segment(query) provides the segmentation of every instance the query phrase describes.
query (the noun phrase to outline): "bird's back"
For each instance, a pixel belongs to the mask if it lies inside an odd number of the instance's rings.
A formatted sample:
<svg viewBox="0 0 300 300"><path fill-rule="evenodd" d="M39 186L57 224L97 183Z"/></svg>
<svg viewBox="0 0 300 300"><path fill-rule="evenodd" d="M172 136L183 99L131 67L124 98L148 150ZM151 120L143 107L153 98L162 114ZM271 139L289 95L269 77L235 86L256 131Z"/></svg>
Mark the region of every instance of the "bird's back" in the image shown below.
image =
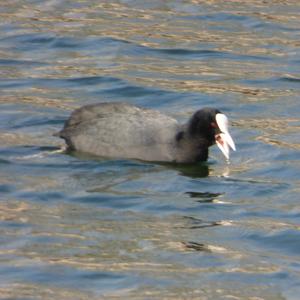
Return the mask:
<svg viewBox="0 0 300 300"><path fill-rule="evenodd" d="M164 161L171 161L175 159L176 154L174 150L175 137L178 130L179 126L176 120L157 111L139 108L130 104L122 103L101 103L97 104L84 106L79 109L74 111L62 130L58 135L65 139L68 146L71 149L107 157L134 158L143 160Z"/></svg>

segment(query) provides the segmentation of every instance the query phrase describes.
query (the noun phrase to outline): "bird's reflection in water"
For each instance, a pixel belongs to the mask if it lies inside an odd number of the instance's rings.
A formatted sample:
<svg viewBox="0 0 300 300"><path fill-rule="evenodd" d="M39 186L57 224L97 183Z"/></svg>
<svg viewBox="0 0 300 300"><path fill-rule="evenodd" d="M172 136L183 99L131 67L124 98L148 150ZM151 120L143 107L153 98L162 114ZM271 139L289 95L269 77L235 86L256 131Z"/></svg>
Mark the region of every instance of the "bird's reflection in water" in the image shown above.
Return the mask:
<svg viewBox="0 0 300 300"><path fill-rule="evenodd" d="M224 193L217 193L203 192L199 192L189 191L184 193L188 195L192 198L195 198L197 202L206 203L210 203L217 202L217 198L223 194Z"/></svg>
<svg viewBox="0 0 300 300"><path fill-rule="evenodd" d="M171 169L178 171L181 175L193 178L204 178L209 176L209 165L206 163L186 164L178 164L168 163L164 163L163 165Z"/></svg>
<svg viewBox="0 0 300 300"><path fill-rule="evenodd" d="M218 165L215 169L214 166L213 168L214 164L213 162L206 162L190 163L186 164L166 163L159 163L159 164L174 170L178 171L180 175L181 175L193 178L204 178L210 176L223 177L227 178L230 177L231 169L231 165L229 161L227 161L227 163L221 166Z"/></svg>
<svg viewBox="0 0 300 300"><path fill-rule="evenodd" d="M222 225L222 222L216 221L205 221L205 220L190 216L184 216L183 218L186 224L186 225L181 228L195 229L199 229L213 227Z"/></svg>
<svg viewBox="0 0 300 300"><path fill-rule="evenodd" d="M187 241L189 242L182 242L182 245L188 250L192 250L202 252L207 252L211 253L212 252L205 244L191 241Z"/></svg>

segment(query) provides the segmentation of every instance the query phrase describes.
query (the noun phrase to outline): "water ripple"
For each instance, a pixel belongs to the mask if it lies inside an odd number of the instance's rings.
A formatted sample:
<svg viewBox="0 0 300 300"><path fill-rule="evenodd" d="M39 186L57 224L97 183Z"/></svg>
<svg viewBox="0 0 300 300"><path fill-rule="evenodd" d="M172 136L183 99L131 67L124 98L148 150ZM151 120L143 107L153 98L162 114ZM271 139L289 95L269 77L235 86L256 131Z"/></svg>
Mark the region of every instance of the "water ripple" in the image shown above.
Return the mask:
<svg viewBox="0 0 300 300"><path fill-rule="evenodd" d="M25 1L3 1L0 11L0 64L1 68L0 123L0 298L11 299L147 299L293 299L300 293L299 260L299 125L299 3L295 1L185 1ZM160 164L102 158L80 153L67 153L61 149L64 143L52 134L60 129L72 110L82 105L102 101L123 101L160 110L185 122L194 111L204 106L218 107L232 121L231 132L239 150L232 155L230 164L226 164L216 147L211 147L209 163L192 165Z"/></svg>

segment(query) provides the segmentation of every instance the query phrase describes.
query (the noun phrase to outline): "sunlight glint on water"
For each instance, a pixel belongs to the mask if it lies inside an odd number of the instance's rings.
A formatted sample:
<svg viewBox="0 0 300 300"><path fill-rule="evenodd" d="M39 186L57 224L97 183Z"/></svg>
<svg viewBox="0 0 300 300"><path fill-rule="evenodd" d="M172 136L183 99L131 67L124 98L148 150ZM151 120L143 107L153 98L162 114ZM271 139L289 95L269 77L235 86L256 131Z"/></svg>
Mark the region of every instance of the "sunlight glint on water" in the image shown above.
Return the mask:
<svg viewBox="0 0 300 300"><path fill-rule="evenodd" d="M152 1L148 3L136 1L24 1L3 2L0 9L0 106L0 220L1 224L0 263L0 299L230 299L298 299L300 279L299 270L299 166L299 92L300 84L299 21L300 3L291 0L266 3L259 1ZM205 106L217 107L228 116L232 124L230 131L237 147L228 164L216 146L211 149L209 163L202 165L169 165L123 160L112 160L77 154L68 155L58 150L64 143L52 135L60 129L72 110L82 105L102 101L123 101L159 110L184 122L196 109Z"/></svg>

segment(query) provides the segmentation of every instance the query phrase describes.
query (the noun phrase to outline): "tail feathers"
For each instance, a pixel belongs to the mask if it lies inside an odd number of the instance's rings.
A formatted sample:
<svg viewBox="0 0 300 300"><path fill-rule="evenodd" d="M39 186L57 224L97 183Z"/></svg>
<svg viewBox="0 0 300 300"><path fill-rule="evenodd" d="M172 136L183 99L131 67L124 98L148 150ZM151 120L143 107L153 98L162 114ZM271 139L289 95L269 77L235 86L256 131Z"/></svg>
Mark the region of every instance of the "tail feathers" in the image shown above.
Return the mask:
<svg viewBox="0 0 300 300"><path fill-rule="evenodd" d="M75 150L75 147L73 143L72 138L68 135L68 131L62 130L58 132L55 132L53 135L53 136L61 138L65 140L66 146L64 150Z"/></svg>
<svg viewBox="0 0 300 300"><path fill-rule="evenodd" d="M67 137L67 132L63 129L57 132L53 133L53 136L63 138L63 139Z"/></svg>

